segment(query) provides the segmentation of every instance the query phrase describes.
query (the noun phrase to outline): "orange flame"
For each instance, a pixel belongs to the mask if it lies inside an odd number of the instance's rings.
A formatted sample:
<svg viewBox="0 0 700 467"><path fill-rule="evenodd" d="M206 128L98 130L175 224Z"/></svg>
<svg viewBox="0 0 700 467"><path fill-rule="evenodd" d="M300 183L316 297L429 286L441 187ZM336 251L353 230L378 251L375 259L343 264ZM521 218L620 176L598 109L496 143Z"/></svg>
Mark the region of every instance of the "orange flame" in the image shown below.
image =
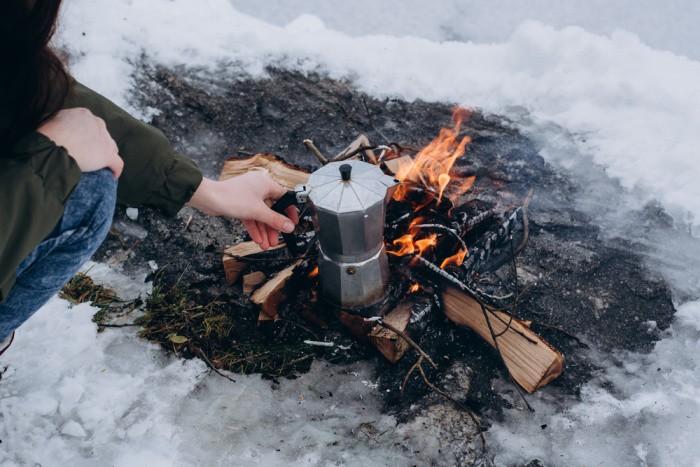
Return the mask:
<svg viewBox="0 0 700 467"><path fill-rule="evenodd" d="M412 221L409 227L409 233L402 236L394 240L392 243L396 250L387 250L387 253L396 256L403 256L416 253L418 256L422 256L425 251L429 248L437 245L437 234L432 234L425 238L415 239L418 232L413 226L420 222L421 217Z"/></svg>
<svg viewBox="0 0 700 467"><path fill-rule="evenodd" d="M387 251L387 253L397 256L402 256L414 253L416 249L413 242L413 234L407 234L393 241L394 246L398 247L398 250L394 251Z"/></svg>
<svg viewBox="0 0 700 467"><path fill-rule="evenodd" d="M454 183L449 173L456 160L464 154L467 144L471 141L471 137L465 136L458 142L459 131L464 120L471 115L471 111L461 107L455 107L452 118L452 127L441 129L438 136L430 144L420 151L412 163L407 163L400 166L394 177L401 181L409 180L421 183L438 194L438 203L444 194L453 202L473 185L474 178L470 177L466 180L460 180ZM408 189L401 184L394 193L393 198L398 201L404 199Z"/></svg>
<svg viewBox="0 0 700 467"><path fill-rule="evenodd" d="M414 284L410 286L409 291L409 293L414 293L419 291L421 287L420 286L418 283L414 283Z"/></svg>
<svg viewBox="0 0 700 467"><path fill-rule="evenodd" d="M316 277L319 273L319 269L317 265L313 270L309 273L308 278L312 278Z"/></svg>
<svg viewBox="0 0 700 467"><path fill-rule="evenodd" d="M447 258L441 263L440 268L443 269L447 266L452 264L456 266L461 266L467 253L467 250L462 248L456 254L451 256Z"/></svg>
<svg viewBox="0 0 700 467"><path fill-rule="evenodd" d="M416 240L413 242L418 250L418 256L422 256L425 251L429 248L437 245L437 234L432 234L427 237L422 239Z"/></svg>

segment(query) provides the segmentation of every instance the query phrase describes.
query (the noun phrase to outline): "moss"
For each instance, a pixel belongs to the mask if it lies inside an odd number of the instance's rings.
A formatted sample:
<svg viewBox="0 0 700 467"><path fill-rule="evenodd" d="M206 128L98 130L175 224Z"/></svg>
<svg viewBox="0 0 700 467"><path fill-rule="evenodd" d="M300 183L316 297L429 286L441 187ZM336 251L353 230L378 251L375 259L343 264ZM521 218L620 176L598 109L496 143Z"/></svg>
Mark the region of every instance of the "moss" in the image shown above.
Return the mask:
<svg viewBox="0 0 700 467"><path fill-rule="evenodd" d="M310 337L306 331L286 326L284 322L260 325L254 320L246 319L244 315L250 314L251 310L219 299L206 301L196 289L181 289L177 283L169 288L160 282L155 286L152 295L146 300L146 313L136 321L144 328L140 332L141 336L157 343L183 357L205 356L214 367L240 373L262 373L273 377L288 376L298 371L308 371L316 351L302 341Z"/></svg>
<svg viewBox="0 0 700 467"><path fill-rule="evenodd" d="M103 324L116 314L120 314L129 313L142 304L141 299L131 300L125 300L118 296L114 290L95 283L91 277L85 273L82 272L75 275L62 289L58 295L73 304L90 303L99 309L91 319L98 324Z"/></svg>

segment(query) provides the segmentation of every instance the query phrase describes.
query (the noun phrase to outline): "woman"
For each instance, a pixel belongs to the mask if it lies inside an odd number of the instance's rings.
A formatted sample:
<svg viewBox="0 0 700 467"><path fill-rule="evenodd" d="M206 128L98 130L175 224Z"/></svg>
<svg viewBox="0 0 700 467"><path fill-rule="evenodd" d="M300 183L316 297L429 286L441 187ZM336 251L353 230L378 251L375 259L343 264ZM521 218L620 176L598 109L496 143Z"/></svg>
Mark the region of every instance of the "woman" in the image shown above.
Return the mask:
<svg viewBox="0 0 700 467"><path fill-rule="evenodd" d="M174 152L160 131L135 119L107 99L73 80L48 44L54 31L61 0L3 0L0 4L0 183L0 355L14 338L14 330L36 311L68 281L101 244L110 228L115 201L134 206L148 206L172 216L186 203L207 214L241 219L253 239L264 249L277 244L279 231L291 232L298 220L292 207L289 218L272 211L268 206L286 191L266 175L250 173L222 182L205 179L192 161Z"/></svg>

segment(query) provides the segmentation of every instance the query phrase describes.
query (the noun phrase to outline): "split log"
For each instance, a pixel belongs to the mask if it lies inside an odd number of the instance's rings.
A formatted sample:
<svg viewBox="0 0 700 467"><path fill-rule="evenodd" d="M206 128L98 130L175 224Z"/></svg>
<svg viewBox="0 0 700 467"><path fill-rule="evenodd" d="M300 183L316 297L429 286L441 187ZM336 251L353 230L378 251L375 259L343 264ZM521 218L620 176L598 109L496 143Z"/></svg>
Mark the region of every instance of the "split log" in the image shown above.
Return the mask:
<svg viewBox="0 0 700 467"><path fill-rule="evenodd" d="M359 152L360 148L372 146L366 135L361 134L342 151L335 156L332 160L335 161L340 161L359 156ZM367 149L361 152L366 156L371 163L376 163L377 159L375 153L371 149Z"/></svg>
<svg viewBox="0 0 700 467"><path fill-rule="evenodd" d="M394 175L398 173L402 168L406 167L410 167L413 163L413 158L407 155L387 160L383 162L389 171Z"/></svg>
<svg viewBox="0 0 700 467"><path fill-rule="evenodd" d="M253 156L245 158L229 158L224 164L220 175L219 180L225 180L255 170L262 171L268 174L276 181L287 189L292 191L298 185L305 184L308 180L310 174L303 169L292 165L271 154L257 154Z"/></svg>
<svg viewBox="0 0 700 467"><path fill-rule="evenodd" d="M376 324L370 321L369 321L363 317L343 310L337 310L336 315L343 326L345 326L359 341L367 343L369 334Z"/></svg>
<svg viewBox="0 0 700 467"><path fill-rule="evenodd" d="M255 292L251 297L251 301L261 307L261 311L259 315L259 320L263 321L268 320L273 320L278 318L278 307L286 298L284 287L292 276L295 268L301 263L301 259L288 266L259 288Z"/></svg>
<svg viewBox="0 0 700 467"><path fill-rule="evenodd" d="M247 241L238 243L226 249L222 258L224 268L227 282L230 285L234 283L245 270L249 264L243 257L249 257L253 258L262 253L277 250L286 246L283 242L274 247L271 247L267 250L262 250L254 241Z"/></svg>
<svg viewBox="0 0 700 467"><path fill-rule="evenodd" d="M254 290L257 286L261 284L266 280L266 276L264 272L260 271L256 271L249 274L243 275L243 281L242 286L244 295L249 296Z"/></svg>
<svg viewBox="0 0 700 467"><path fill-rule="evenodd" d="M545 385L560 375L563 370L563 358L562 354L533 332L527 323L513 318L506 314L498 311L484 313L480 304L470 296L453 287L446 287L442 294L445 315L453 322L471 328L491 345L498 350L511 376L522 388L531 393ZM493 335L497 336L494 343Z"/></svg>
<svg viewBox="0 0 700 467"><path fill-rule="evenodd" d="M379 325L369 333L369 339L375 346L390 362L395 363L401 358L409 347L408 342L393 331ZM400 331L405 332L410 320L412 313L412 303L403 303L383 317L382 320Z"/></svg>

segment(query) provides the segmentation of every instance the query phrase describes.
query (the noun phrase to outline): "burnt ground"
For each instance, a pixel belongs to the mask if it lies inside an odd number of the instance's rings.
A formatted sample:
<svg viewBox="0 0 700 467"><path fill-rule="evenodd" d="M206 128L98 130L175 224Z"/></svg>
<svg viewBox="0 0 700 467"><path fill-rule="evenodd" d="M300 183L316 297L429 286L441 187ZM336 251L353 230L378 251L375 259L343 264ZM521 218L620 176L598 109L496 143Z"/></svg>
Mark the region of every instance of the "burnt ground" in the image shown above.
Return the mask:
<svg viewBox="0 0 700 467"><path fill-rule="evenodd" d="M519 285L528 287L515 312L521 318L560 327L605 354L615 350L649 351L674 314L669 286L646 270L630 241L604 235L592 219L575 207L583 189L573 179L549 165L538 155L538 147L505 118L475 112L462 130L473 138L459 170L477 175L471 196L503 208L523 200L531 188L535 195L529 209L530 231L528 244L517 260ZM138 77L134 105L159 109L152 122L170 138L175 148L193 158L208 177L217 177L224 160L237 153L272 152L301 167L314 169L320 166L301 141L310 137L328 156L337 153L362 131L374 142L384 143L384 136L403 145L422 147L450 122L451 105L367 97L344 82L279 70L269 70L269 79L254 80L222 76L204 76L193 70L143 67ZM144 270L147 261L155 260L161 268L158 278L166 289L176 283L196 302L204 304L216 299L234 324L231 337L242 342L264 342L269 338L331 340L349 350L303 349L336 364L366 359L375 362L387 409L405 422L421 416L424 423L464 425L466 419L443 415L452 409L429 391L416 375L402 396L397 389L415 358L410 350L398 364L389 364L372 348L357 343L339 324L327 317L325 330L284 308L281 315L302 326L257 326L257 311L241 294L240 285L226 286L221 261L221 250L246 236L238 222L206 217L186 207L174 220L144 208L135 222L126 217L124 207L117 207L114 232L98 253L102 259L122 263L126 270ZM493 389L493 379L506 376L496 353L474 333L451 324L438 312L431 312L417 341L441 366L428 376L483 417L483 425L500 416L501 409L522 402ZM564 333L535 324L533 328L566 355L565 373L550 385L575 399L581 386L600 370L589 352ZM512 264L508 262L483 273L482 278L513 286ZM664 228L669 217L651 208L640 214L650 224ZM457 462L467 462L465 454L479 444L452 443ZM458 430L445 425L446 437L459 438ZM292 369L303 372L303 364ZM187 229L183 225L192 216Z"/></svg>

